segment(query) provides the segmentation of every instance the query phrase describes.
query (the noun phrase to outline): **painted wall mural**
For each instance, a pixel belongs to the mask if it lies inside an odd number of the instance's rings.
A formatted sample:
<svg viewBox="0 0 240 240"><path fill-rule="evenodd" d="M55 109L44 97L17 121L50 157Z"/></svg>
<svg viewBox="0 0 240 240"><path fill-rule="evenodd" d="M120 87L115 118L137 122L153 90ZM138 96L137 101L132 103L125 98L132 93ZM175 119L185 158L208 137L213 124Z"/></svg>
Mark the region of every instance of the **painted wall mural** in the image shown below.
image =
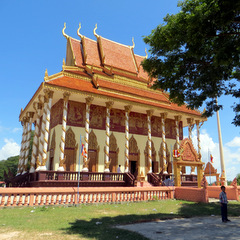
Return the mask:
<svg viewBox="0 0 240 240"><path fill-rule="evenodd" d="M58 125L58 124L62 124L63 107L63 99L60 99L59 101L52 106L51 111L51 119L50 128L52 128Z"/></svg>
<svg viewBox="0 0 240 240"><path fill-rule="evenodd" d="M86 105L87 104L73 101L69 101L68 109L67 124L68 126L85 127L85 119ZM129 121L129 133L132 134L147 135L147 116L148 115L134 112L130 112ZM90 107L90 129L96 129L105 130L106 116L106 107L94 105L92 104ZM119 132L125 133L125 114L124 110L115 109L111 109L110 116L110 131ZM62 114L63 100L61 99L52 107L51 112L51 128L52 128L59 124L62 124ZM162 137L161 117L152 116L151 121L151 128L152 136L157 137ZM171 119L166 119L166 138L175 139L176 137L175 121ZM180 140L184 139L183 138L183 133L182 122L179 122L179 129Z"/></svg>

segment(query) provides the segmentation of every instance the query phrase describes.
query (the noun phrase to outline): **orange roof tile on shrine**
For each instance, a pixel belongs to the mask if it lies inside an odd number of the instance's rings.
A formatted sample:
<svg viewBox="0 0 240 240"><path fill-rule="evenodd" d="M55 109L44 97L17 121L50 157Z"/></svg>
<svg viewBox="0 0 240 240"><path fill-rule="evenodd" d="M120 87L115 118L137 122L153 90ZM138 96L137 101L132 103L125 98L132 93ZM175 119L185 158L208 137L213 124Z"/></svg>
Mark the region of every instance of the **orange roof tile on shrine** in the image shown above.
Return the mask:
<svg viewBox="0 0 240 240"><path fill-rule="evenodd" d="M104 38L103 37L99 37L99 42L100 46L98 47L102 48L102 51L104 59L104 64L128 71L131 72L136 72L136 67L134 62L133 53L130 47L125 45L120 44Z"/></svg>
<svg viewBox="0 0 240 240"><path fill-rule="evenodd" d="M140 92L131 95L126 96L126 95L117 92L112 92L102 91L101 88L98 89L94 87L92 83L87 81L83 81L83 80L70 77L63 76L45 83L46 86L49 85L66 88L74 90L76 90L84 92L93 93L99 95L110 97L123 100L139 103L157 107L171 110L183 112L193 114L201 117L201 113L194 110L188 109L185 105L179 106L175 104L170 102L166 103L161 103L160 97L159 101L152 101L154 100L158 100L145 94L141 95L140 91L144 91L141 93L146 93L146 91L142 90L136 90ZM129 93L125 90L128 88L122 88L122 92ZM143 96L138 98L135 97L139 95ZM103 87L103 82L100 81L102 85ZM110 84L113 85L113 83Z"/></svg>
<svg viewBox="0 0 240 240"><path fill-rule="evenodd" d="M72 38L69 38L69 40L71 44L72 49L74 57L75 57L75 62L77 66L82 67L84 62L83 59L82 51L81 50L80 41L77 40Z"/></svg>
<svg viewBox="0 0 240 240"><path fill-rule="evenodd" d="M149 78L149 76L147 72L143 70L143 66L142 68L141 63L144 59L144 57L137 55L135 55L135 57L138 69L139 69L139 75L138 75L140 78L147 79Z"/></svg>

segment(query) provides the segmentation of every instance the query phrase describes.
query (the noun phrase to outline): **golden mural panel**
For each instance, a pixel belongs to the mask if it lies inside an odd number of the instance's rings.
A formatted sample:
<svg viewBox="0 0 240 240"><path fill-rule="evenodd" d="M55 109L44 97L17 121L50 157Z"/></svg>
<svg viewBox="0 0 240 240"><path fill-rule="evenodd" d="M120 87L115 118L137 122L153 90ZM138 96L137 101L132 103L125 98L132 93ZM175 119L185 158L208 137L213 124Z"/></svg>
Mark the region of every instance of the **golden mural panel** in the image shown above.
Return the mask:
<svg viewBox="0 0 240 240"><path fill-rule="evenodd" d="M95 105L91 105L90 108L90 128L99 129L105 129L106 119L106 107L99 106Z"/></svg>
<svg viewBox="0 0 240 240"><path fill-rule="evenodd" d="M85 120L86 108L86 104L84 103L77 102L73 101L69 101L68 108L67 125L71 126L84 127L85 125Z"/></svg>
<svg viewBox="0 0 240 240"><path fill-rule="evenodd" d="M63 101L62 99L57 102L57 103L52 106L51 111L51 119L50 128L52 128L59 124L62 124L63 107Z"/></svg>
<svg viewBox="0 0 240 240"><path fill-rule="evenodd" d="M129 133L136 134L147 135L148 133L147 119L147 115L146 114L142 114L133 112L131 112L129 116Z"/></svg>
<svg viewBox="0 0 240 240"><path fill-rule="evenodd" d="M125 112L123 110L115 109L111 109L110 118L110 131L123 132L125 132Z"/></svg>

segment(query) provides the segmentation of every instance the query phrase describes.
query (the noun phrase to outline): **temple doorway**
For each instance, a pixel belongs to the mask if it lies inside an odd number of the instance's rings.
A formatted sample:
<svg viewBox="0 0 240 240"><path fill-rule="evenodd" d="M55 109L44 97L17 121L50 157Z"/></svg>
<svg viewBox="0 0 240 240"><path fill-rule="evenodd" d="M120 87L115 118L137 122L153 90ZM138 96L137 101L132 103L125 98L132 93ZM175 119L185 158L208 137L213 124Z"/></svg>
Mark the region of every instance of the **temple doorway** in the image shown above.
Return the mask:
<svg viewBox="0 0 240 240"><path fill-rule="evenodd" d="M115 173L117 172L118 162L118 158L119 148L118 148L116 139L113 133L110 135L109 144L109 159L111 162L109 168L110 172L114 172Z"/></svg>
<svg viewBox="0 0 240 240"><path fill-rule="evenodd" d="M130 172L137 178L138 175L140 175L139 170L140 172L140 167L139 169L140 163L140 151L138 149L137 143L135 138L132 136L129 141L129 172Z"/></svg>
<svg viewBox="0 0 240 240"><path fill-rule="evenodd" d="M96 135L95 134L93 131L92 129L89 135L89 141L88 152L88 156L90 159L88 168L89 172L97 172L98 170L98 162L99 148Z"/></svg>
<svg viewBox="0 0 240 240"><path fill-rule="evenodd" d="M55 138L56 133L55 135L55 129L54 129L51 139L51 141L49 153L49 159L50 157L49 164L49 170L52 171L54 170L54 161L55 149L56 145Z"/></svg>
<svg viewBox="0 0 240 240"><path fill-rule="evenodd" d="M78 144L76 143L75 136L74 131L73 133L71 126L67 131L66 133L65 148L64 154L66 158L64 163L63 166L66 172L67 171L76 171L76 155L78 147Z"/></svg>

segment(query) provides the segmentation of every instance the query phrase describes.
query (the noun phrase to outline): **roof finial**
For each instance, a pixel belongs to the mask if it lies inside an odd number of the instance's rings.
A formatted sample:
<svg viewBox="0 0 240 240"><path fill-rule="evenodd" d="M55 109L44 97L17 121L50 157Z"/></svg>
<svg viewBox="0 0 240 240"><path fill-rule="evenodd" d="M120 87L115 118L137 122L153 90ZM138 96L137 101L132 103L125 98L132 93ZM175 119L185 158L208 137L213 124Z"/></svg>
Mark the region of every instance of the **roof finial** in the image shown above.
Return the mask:
<svg viewBox="0 0 240 240"><path fill-rule="evenodd" d="M132 41L133 45L129 47L132 49L135 47L134 38L134 37L132 37Z"/></svg>
<svg viewBox="0 0 240 240"><path fill-rule="evenodd" d="M145 47L145 55L146 53L145 59L149 58L148 57L147 49Z"/></svg>
<svg viewBox="0 0 240 240"><path fill-rule="evenodd" d="M77 31L78 36L81 38L85 37L81 34L80 35L81 23L79 23L79 27Z"/></svg>
<svg viewBox="0 0 240 240"><path fill-rule="evenodd" d="M98 38L99 36L96 32L97 28L97 24L95 24L95 26L94 31L93 31L95 36Z"/></svg>
<svg viewBox="0 0 240 240"><path fill-rule="evenodd" d="M48 72L46 68L44 80L46 81L48 78Z"/></svg>
<svg viewBox="0 0 240 240"><path fill-rule="evenodd" d="M64 26L62 30L62 33L65 38L68 39L69 36L65 33L66 25L66 23L64 23Z"/></svg>

